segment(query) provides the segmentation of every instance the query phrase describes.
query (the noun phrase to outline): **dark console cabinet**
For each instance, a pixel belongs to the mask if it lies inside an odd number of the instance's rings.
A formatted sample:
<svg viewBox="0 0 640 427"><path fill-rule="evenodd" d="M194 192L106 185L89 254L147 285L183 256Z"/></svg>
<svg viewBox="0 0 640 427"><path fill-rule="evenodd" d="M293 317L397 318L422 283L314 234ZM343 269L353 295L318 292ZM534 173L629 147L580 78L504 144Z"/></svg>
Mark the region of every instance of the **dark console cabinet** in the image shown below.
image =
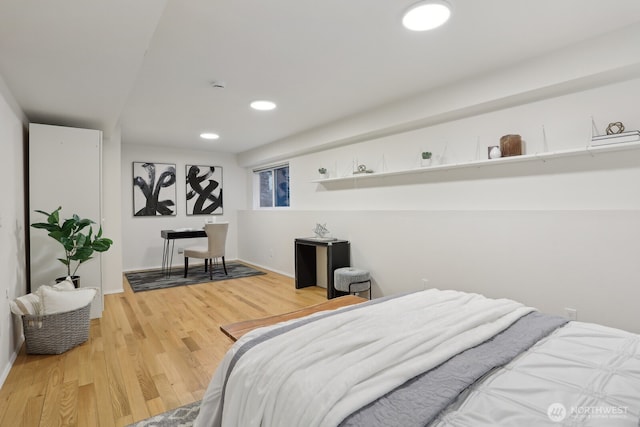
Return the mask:
<svg viewBox="0 0 640 427"><path fill-rule="evenodd" d="M316 285L318 268L326 268L327 282L327 299L331 299L343 295L348 294L334 289L334 269L350 266L350 245L349 241L343 240L335 240L308 238L297 238L295 241L295 286L297 289ZM316 260L316 251L318 247L326 247L327 255L327 265L317 265Z"/></svg>

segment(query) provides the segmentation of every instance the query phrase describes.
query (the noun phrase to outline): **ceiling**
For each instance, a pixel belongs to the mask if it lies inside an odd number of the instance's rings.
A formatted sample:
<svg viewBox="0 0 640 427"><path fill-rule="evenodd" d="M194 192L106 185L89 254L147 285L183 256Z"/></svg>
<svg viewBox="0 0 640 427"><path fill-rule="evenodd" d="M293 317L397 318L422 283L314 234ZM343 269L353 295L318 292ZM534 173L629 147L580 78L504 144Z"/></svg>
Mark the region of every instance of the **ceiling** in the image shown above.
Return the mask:
<svg viewBox="0 0 640 427"><path fill-rule="evenodd" d="M123 144L148 144L238 153L442 86L497 70L640 21L640 0L450 0L454 14L445 26L431 32L413 33L400 26L401 13L415 0L278 0L260 1L230 0L1 0L0 5L0 75L30 122L101 129L107 138L120 125ZM275 111L259 112L249 108L250 101L267 98L279 104ZM199 139L200 132L218 132L220 139L213 142ZM225 89L213 89L211 81L223 81Z"/></svg>

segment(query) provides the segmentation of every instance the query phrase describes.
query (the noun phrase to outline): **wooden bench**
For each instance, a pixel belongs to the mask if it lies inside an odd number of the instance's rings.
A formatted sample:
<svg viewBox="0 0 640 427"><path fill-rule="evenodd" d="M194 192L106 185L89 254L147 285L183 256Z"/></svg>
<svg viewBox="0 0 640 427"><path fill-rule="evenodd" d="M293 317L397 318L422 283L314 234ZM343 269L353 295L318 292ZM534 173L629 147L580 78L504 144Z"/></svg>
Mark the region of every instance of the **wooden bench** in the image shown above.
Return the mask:
<svg viewBox="0 0 640 427"><path fill-rule="evenodd" d="M331 310L360 303L368 300L354 295L348 295L335 298L322 303L318 304L298 310L282 314L257 319L242 321L224 325L219 328L234 341L237 341L240 337L254 329L261 327L268 326L281 322L302 317L322 311Z"/></svg>

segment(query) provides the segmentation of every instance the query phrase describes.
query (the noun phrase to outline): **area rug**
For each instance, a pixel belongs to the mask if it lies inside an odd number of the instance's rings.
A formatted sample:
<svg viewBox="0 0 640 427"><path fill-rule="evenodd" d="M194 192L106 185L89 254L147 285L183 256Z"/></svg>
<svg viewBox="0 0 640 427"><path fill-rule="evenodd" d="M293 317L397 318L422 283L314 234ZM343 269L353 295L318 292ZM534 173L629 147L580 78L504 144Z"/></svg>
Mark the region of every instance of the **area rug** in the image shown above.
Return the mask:
<svg viewBox="0 0 640 427"><path fill-rule="evenodd" d="M191 427L199 412L200 406L200 401L192 403L138 422L126 427Z"/></svg>
<svg viewBox="0 0 640 427"><path fill-rule="evenodd" d="M133 291L136 292L174 287L216 281L227 280L266 274L239 262L229 262L226 264L228 275L225 275L221 265L214 265L213 278L209 279L209 272L205 272L203 265L198 265L190 266L187 279L183 277L183 269L179 268L174 268L170 277L166 277L161 269L124 273Z"/></svg>

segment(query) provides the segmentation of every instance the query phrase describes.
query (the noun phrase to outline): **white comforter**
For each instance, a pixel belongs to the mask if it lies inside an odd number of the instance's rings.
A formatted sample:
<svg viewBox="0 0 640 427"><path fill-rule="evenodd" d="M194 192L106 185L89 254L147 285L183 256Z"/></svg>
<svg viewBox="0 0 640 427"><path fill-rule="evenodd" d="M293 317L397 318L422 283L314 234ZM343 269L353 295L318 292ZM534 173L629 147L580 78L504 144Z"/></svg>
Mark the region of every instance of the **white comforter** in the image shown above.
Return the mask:
<svg viewBox="0 0 640 427"><path fill-rule="evenodd" d="M498 369L473 385L433 422L429 427L518 427L529 426L542 427L565 426L596 427L640 427L640 335L595 324L574 321L557 330L503 367Z"/></svg>
<svg viewBox="0 0 640 427"><path fill-rule="evenodd" d="M232 369L222 398L224 383L233 355L244 345L270 328L263 328L246 335L228 352L216 373L204 397L195 427L212 426L335 426L351 413L424 371L428 370L466 349L481 343L503 330L533 309L511 300L491 300L480 295L431 289L354 310L342 309L339 313L294 329L255 346L240 358Z"/></svg>

